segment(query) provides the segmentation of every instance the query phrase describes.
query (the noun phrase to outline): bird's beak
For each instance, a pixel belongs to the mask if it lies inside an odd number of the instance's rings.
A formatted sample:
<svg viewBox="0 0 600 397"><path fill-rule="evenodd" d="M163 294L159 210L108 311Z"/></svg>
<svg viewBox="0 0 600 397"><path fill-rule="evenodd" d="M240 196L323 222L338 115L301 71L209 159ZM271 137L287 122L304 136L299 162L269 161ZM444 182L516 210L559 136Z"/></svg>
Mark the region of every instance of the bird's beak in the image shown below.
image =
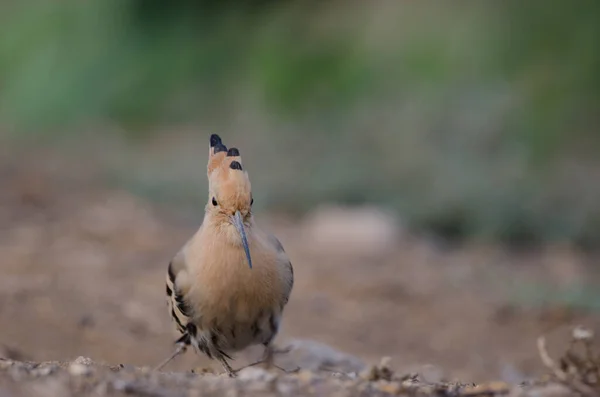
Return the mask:
<svg viewBox="0 0 600 397"><path fill-rule="evenodd" d="M252 269L252 262L249 249L247 238L244 228L242 217L240 212L236 211L233 217L233 223L239 233L241 237L244 249L248 262L249 268Z"/></svg>

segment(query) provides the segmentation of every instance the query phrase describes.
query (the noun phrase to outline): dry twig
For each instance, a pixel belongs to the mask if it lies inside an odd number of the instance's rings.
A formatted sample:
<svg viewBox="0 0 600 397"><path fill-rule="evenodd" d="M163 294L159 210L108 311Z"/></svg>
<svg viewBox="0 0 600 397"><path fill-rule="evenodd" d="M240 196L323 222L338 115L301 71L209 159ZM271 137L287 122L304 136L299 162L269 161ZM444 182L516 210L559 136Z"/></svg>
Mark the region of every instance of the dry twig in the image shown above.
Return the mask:
<svg viewBox="0 0 600 397"><path fill-rule="evenodd" d="M594 336L591 330L579 326L574 329L572 333L572 338L569 347L564 355L560 359L558 364L551 358L547 351L545 338L541 335L537 341L537 346L542 363L550 370L556 379L586 397L600 396L600 367L599 358L594 354L592 346ZM577 347L583 345L584 350L583 354L577 352Z"/></svg>

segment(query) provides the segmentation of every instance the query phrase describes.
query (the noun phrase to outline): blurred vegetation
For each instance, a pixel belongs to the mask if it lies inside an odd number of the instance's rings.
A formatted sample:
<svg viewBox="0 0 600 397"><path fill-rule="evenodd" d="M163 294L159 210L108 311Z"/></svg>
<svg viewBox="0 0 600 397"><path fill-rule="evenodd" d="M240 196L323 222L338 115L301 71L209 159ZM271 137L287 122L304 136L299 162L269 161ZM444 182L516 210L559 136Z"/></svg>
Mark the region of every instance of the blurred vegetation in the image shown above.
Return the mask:
<svg viewBox="0 0 600 397"><path fill-rule="evenodd" d="M54 140L66 136L73 140L85 125L119 125L104 131L119 131L142 142L155 138L155 132L180 124L203 126L193 151L201 150L210 131L235 131L251 154L245 161L251 170L270 170L253 178L262 207L303 211L326 199L351 203L371 202L396 208L411 226L451 237L491 237L513 242L568 240L592 247L600 242L600 45L600 3L591 1L563 2L475 2L443 3L398 1L378 2L208 1L102 0L79 2L68 0L59 2L0 1L0 116L12 139ZM163 192L204 201L196 158L176 160L187 152L134 171L130 163L114 176L134 190L151 195Z"/></svg>

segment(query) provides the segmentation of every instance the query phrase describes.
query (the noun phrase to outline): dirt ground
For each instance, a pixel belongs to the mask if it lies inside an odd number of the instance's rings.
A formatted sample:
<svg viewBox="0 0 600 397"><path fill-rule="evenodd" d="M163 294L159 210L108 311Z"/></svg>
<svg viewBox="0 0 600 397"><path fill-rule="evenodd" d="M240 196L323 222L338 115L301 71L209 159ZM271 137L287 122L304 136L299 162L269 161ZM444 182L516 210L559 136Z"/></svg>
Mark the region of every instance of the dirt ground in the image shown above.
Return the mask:
<svg viewBox="0 0 600 397"><path fill-rule="evenodd" d="M258 213L256 221L279 236L294 265L296 282L277 342L280 346L294 340L314 340L360 358L366 363L377 363L382 356L390 356L396 371L426 371L434 378L475 382L493 379L519 383L544 371L536 347L536 337L547 333L550 352L564 350L571 325L582 324L600 332L600 312L559 303L557 291L568 291L573 286L598 285L598 270L594 270L595 258L561 245L513 253L501 247L473 243L451 248L432 239L403 233L381 246L341 241L337 244L315 244L316 227L336 227L273 214ZM81 356L112 365L154 366L171 352L174 335L164 300L164 272L171 257L200 224L204 203L198 203L198 213L188 219L122 191L110 189L84 174L72 175L35 163L5 158L0 165L0 355L18 360L69 361ZM218 365L190 352L169 365L168 371L185 371L210 364L217 371ZM253 350L238 356L235 365L245 364L261 352ZM550 291L543 305L534 293L542 286Z"/></svg>
<svg viewBox="0 0 600 397"><path fill-rule="evenodd" d="M201 396L323 396L328 395L344 397L364 396L379 397L400 395L430 397L434 396L473 397L481 396L540 397L597 396L595 390L586 384L570 384L548 379L517 385L496 381L479 384L467 384L455 382L427 381L417 374L402 375L396 373L383 362L358 373L327 372L304 369L296 373L288 374L252 367L241 370L235 379L222 374L179 372L162 372L122 365L111 366L96 363L89 358L79 357L71 362L55 362L34 363L0 359L0 395L7 397L41 396L45 397L84 396L148 396L158 397Z"/></svg>

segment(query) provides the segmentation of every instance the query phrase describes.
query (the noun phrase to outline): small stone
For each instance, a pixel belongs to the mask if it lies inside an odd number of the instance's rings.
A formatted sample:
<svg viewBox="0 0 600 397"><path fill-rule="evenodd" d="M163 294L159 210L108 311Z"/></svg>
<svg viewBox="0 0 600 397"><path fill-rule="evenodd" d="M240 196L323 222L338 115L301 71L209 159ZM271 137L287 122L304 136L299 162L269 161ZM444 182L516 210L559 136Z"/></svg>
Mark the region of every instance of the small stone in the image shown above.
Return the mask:
<svg viewBox="0 0 600 397"><path fill-rule="evenodd" d="M4 359L0 358L0 370L8 369L8 368L12 367L14 363L13 361L8 359Z"/></svg>
<svg viewBox="0 0 600 397"><path fill-rule="evenodd" d="M269 382L274 380L278 377L273 373L269 372L263 369L255 367L247 367L239 372L238 377L241 380L256 380L265 382Z"/></svg>
<svg viewBox="0 0 600 397"><path fill-rule="evenodd" d="M399 394L402 389L402 385L396 382L379 381L377 385L377 388L381 391L392 394Z"/></svg>
<svg viewBox="0 0 600 397"><path fill-rule="evenodd" d="M378 368L373 365L363 371L360 372L359 377L364 380L369 381L374 381L378 379Z"/></svg>
<svg viewBox="0 0 600 397"><path fill-rule="evenodd" d="M314 375L311 371L305 370L300 370L297 375L298 379L306 383L310 382L313 378L314 380Z"/></svg>
<svg viewBox="0 0 600 397"><path fill-rule="evenodd" d="M389 381L391 381L391 380L393 376L393 372L391 368L390 369L391 358L386 356L381 359L380 362L378 370L379 374L379 378Z"/></svg>
<svg viewBox="0 0 600 397"><path fill-rule="evenodd" d="M491 394L493 395L506 393L510 391L510 385L504 382L498 381L488 382L488 383L465 387L462 392L465 395L470 395Z"/></svg>
<svg viewBox="0 0 600 397"><path fill-rule="evenodd" d="M592 330L579 325L573 329L572 334L573 339L576 340L589 341L593 339L594 335Z"/></svg>
<svg viewBox="0 0 600 397"><path fill-rule="evenodd" d="M73 362L69 367L69 373L74 376L83 376L88 375L92 372L91 368L87 365L81 364L82 363Z"/></svg>
<svg viewBox="0 0 600 397"><path fill-rule="evenodd" d="M44 366L36 368L30 373L35 376L42 377L47 376L54 372L56 368L55 366L47 365L49 366Z"/></svg>
<svg viewBox="0 0 600 397"><path fill-rule="evenodd" d="M80 356L76 358L73 363L80 364L88 366L93 364L93 361L89 358L81 356Z"/></svg>

